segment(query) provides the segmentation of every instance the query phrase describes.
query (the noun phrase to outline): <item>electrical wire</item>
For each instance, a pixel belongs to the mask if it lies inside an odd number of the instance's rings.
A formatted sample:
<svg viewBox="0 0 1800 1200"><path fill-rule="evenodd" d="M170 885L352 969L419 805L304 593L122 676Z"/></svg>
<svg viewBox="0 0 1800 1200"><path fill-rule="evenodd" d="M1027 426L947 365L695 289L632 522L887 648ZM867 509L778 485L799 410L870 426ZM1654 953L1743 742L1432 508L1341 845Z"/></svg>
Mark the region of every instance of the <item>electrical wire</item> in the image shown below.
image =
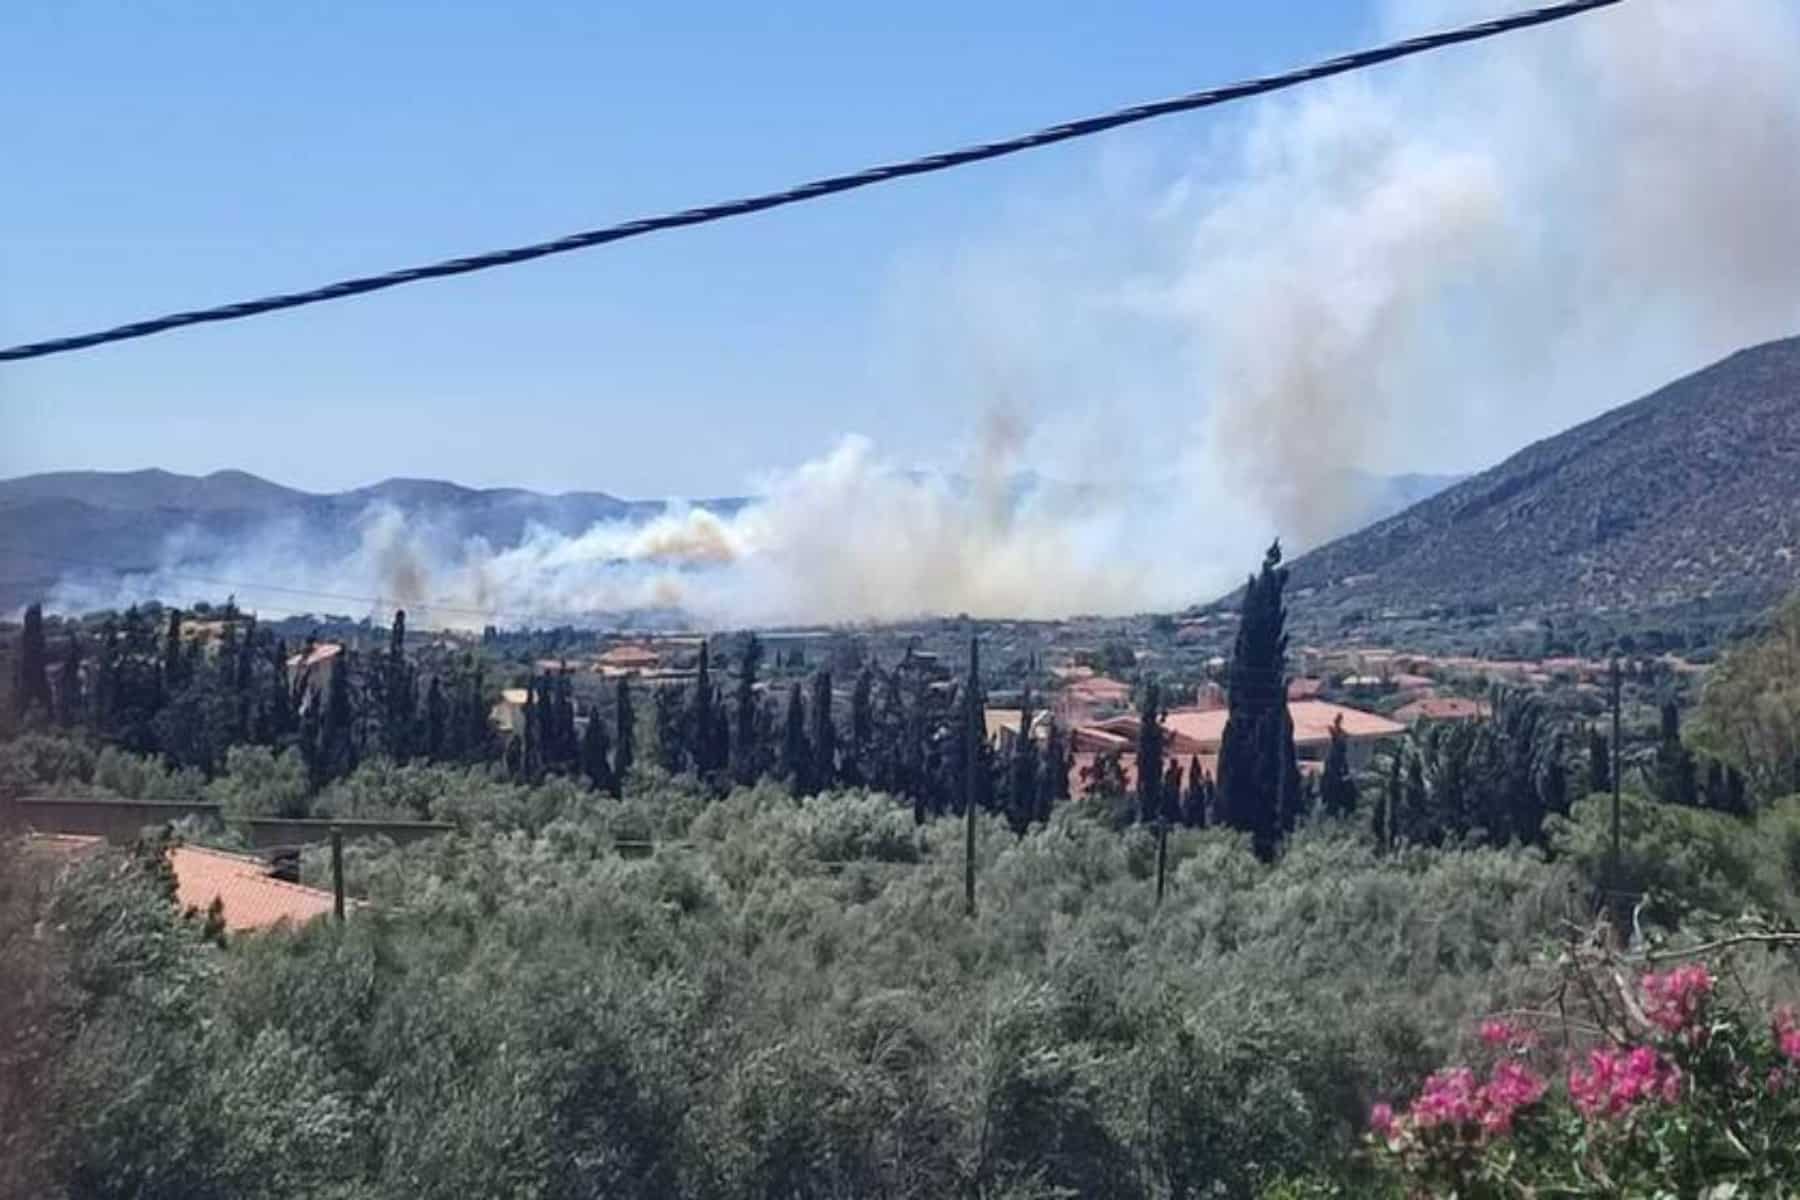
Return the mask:
<svg viewBox="0 0 1800 1200"><path fill-rule="evenodd" d="M1058 124L1026 134L810 181L787 189L625 222L545 241L378 274L347 279L308 290L170 314L94 332L0 348L0 361L17 361L77 351L109 343L145 337L193 325L237 320L279 310L327 302L431 279L470 273L583 249L667 230L704 224L787 206L902 178L928 174L1096 134L1135 123L1256 96L1434 50L1554 22L1617 4L1623 0L1567 0L1535 9L1366 49L1311 65Z"/></svg>

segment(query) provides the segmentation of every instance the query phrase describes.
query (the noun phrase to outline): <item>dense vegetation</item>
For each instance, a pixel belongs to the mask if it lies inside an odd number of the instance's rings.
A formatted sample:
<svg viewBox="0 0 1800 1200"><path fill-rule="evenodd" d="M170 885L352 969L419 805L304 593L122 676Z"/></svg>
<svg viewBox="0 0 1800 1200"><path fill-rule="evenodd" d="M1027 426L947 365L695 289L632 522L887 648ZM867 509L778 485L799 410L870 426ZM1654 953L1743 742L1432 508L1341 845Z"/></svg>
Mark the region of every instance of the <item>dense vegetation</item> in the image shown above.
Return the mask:
<svg viewBox="0 0 1800 1200"><path fill-rule="evenodd" d="M424 670L397 629L389 652L349 666L308 705L271 688L273 651L254 633L191 651L174 621L119 634L79 704L48 683L49 640L35 612L14 660L15 736L0 745L0 797L36 789L217 800L225 812L438 817L458 832L405 847L355 841L346 855L352 919L235 938L173 904L157 844L66 858L15 842L0 863L0 1193L56 1196L1390 1196L1413 1194L1650 1196L1684 1191L1726 1146L1788 1120L1787 1024L1769 1025L1770 1006L1799 998L1800 806L1762 756L1794 741L1778 664L1787 632L1735 650L1700 705L1707 758L1675 721L1624 765L1618 858L1612 851L1610 746L1564 725L1531 696L1500 696L1492 720L1425 731L1357 780L1335 750L1316 789L1286 791L1281 720L1246 705L1245 774L1274 805L1233 828L1231 803L1155 777L1075 801L1053 793L1039 748L976 736L979 688L918 672L912 708L900 671L861 674L841 705L823 672L788 690L780 720L753 679L756 642L738 644L731 673L640 695L579 723L560 679L534 681L528 722L510 747L489 733L482 662ZM1702 1051L1617 1022L1604 995L1569 981L1749 931L1753 940L1708 957L1708 1039L1764 1073L1757 1097ZM1282 572L1273 554L1247 600L1237 657L1280 675ZM1732 1163L1742 1196L1777 1196L1792 1150L1776 1138ZM1476 1035L1480 1019L1507 1017L1545 1042L1515 1069ZM1651 1087L1659 1103L1591 1122L1602 1062L1607 1092ZM230 843L230 829L190 825L178 836ZM301 866L314 884L330 877L316 851ZM479 716L481 754L455 741ZM1596 914L1613 897L1626 938Z"/></svg>

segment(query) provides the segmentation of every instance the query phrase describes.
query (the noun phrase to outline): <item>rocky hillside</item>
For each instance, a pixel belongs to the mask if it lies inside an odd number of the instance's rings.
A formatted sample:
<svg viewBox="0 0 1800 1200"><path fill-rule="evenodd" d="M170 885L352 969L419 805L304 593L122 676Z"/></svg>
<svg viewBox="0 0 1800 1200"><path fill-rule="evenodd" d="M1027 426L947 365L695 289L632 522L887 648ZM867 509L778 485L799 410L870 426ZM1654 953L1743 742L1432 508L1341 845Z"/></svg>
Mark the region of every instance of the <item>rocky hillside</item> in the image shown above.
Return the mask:
<svg viewBox="0 0 1800 1200"><path fill-rule="evenodd" d="M1293 563L1292 585L1307 610L1409 611L1476 605L1637 610L1702 601L1761 605L1800 580L1800 337L1749 348L1619 409L1526 448L1494 467L1372 526L1308 553Z"/></svg>

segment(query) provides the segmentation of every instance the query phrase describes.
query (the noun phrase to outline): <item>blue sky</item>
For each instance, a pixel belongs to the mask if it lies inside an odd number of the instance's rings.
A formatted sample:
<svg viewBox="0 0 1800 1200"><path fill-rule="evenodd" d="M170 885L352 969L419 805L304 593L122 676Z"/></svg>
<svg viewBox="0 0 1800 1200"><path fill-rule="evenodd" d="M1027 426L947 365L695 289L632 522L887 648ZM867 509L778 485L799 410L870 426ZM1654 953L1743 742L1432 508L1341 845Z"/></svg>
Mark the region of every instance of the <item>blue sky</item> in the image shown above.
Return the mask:
<svg viewBox="0 0 1800 1200"><path fill-rule="evenodd" d="M0 113L5 113L5 185L0 188L0 341L8 344L571 231L999 134L1315 58L1368 41L1378 24L1368 7L1331 0L1262 0L1258 3L783 5L144 3L14 0L0 7ZM899 460L932 463L973 429L961 400L938 392L906 278L1003 235L1022 207L1099 187L1117 163L1175 161L1244 113L1220 111L757 217L363 299L0 368L0 475L64 468L248 469L291 484L329 490L399 474L644 496L734 491L756 472L818 455L842 432L864 432Z"/></svg>

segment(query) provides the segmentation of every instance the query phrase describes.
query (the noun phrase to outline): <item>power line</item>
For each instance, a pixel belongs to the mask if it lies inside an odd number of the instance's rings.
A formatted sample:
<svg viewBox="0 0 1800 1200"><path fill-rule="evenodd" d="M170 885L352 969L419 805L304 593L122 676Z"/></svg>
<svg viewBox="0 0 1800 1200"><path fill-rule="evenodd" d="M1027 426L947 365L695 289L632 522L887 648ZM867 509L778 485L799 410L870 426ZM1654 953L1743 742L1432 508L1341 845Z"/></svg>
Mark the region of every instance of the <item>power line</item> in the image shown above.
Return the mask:
<svg viewBox="0 0 1800 1200"><path fill-rule="evenodd" d="M1028 134L814 180L787 189L625 222L550 240L373 275L350 278L313 289L161 316L99 331L0 349L0 362L51 356L161 333L192 325L227 321L359 295L426 280L481 271L668 230L739 217L912 176L928 174L1099 133L1159 117L1202 109L1283 89L1453 45L1472 42L1610 7L1622 0L1568 0L1511 15L1378 46L1281 73L1250 79L1047 127Z"/></svg>

